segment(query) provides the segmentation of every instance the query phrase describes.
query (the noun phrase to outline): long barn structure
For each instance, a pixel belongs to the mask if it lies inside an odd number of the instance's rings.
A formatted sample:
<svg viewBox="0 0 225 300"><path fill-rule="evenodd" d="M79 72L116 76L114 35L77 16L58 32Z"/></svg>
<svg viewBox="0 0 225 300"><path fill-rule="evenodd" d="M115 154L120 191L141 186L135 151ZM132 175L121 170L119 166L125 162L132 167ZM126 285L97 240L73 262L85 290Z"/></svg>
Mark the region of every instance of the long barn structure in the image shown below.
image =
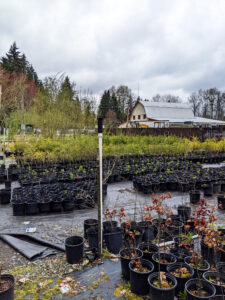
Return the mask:
<svg viewBox="0 0 225 300"><path fill-rule="evenodd" d="M154 102L146 101L137 101L131 113L130 118L119 126L121 128L160 128L180 126L224 126L225 122L223 121L206 118L198 117L194 116L193 112L191 108L188 104L184 103L176 103Z"/></svg>

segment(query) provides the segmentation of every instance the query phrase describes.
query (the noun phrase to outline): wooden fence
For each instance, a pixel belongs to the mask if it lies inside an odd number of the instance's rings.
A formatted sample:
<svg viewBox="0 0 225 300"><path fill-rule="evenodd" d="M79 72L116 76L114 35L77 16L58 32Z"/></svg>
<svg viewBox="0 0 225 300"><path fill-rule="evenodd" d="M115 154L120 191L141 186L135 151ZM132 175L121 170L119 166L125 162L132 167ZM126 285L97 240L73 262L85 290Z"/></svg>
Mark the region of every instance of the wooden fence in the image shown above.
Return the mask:
<svg viewBox="0 0 225 300"><path fill-rule="evenodd" d="M188 128L182 127L184 128L131 128L111 129L110 132L112 134L117 134L115 135L122 133L126 135L133 136L139 135L146 136L151 135L155 136L160 135L168 135L166 136L172 135L189 138L196 137L197 137L202 141L206 139L206 138L221 137L225 136L225 126L218 126L220 127L204 128Z"/></svg>

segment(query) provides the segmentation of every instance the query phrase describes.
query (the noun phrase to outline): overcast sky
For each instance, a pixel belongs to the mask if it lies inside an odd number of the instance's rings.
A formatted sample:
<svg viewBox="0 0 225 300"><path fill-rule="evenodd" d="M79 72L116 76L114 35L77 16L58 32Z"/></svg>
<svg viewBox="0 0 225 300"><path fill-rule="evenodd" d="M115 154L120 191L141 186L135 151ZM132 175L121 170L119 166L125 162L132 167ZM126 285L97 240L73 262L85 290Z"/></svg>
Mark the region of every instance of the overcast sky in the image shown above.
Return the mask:
<svg viewBox="0 0 225 300"><path fill-rule="evenodd" d="M21 51L25 53L28 60L32 63L40 78L60 72L65 72L79 87L91 89L94 94L101 95L104 90L109 88L113 85L127 84L137 95L139 82L140 97L149 98L157 93L162 94L169 93L180 96L185 100L191 92L204 88L216 87L225 91L225 0L219 0L78 0L0 0L0 56L4 55L15 40Z"/></svg>

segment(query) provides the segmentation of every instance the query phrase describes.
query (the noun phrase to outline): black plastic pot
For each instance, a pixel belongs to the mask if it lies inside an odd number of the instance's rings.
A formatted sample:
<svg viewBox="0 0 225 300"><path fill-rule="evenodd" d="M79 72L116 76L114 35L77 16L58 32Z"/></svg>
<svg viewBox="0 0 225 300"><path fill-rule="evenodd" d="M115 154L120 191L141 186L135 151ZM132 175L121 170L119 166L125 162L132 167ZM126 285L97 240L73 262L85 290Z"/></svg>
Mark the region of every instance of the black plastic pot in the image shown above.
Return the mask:
<svg viewBox="0 0 225 300"><path fill-rule="evenodd" d="M123 242L123 238L122 229L118 227L114 228L113 229L111 232L104 233L104 235L106 246L111 253L118 254L121 248L122 248Z"/></svg>
<svg viewBox="0 0 225 300"><path fill-rule="evenodd" d="M75 207L75 205L73 201L72 200L70 201L63 201L62 203L63 209L65 212L69 211L73 211Z"/></svg>
<svg viewBox="0 0 225 300"><path fill-rule="evenodd" d="M87 230L92 227L95 227L93 228L97 227L98 223L98 220L96 219L88 219L84 220L84 238L87 239Z"/></svg>
<svg viewBox="0 0 225 300"><path fill-rule="evenodd" d="M179 206L178 206L177 210L178 214L181 218L184 221L189 219L191 214L191 207L185 206L186 205L181 205Z"/></svg>
<svg viewBox="0 0 225 300"><path fill-rule="evenodd" d="M199 190L192 190L192 192L191 190L189 194L190 196L190 203L193 204L197 204L200 200L200 198L201 194Z"/></svg>
<svg viewBox="0 0 225 300"><path fill-rule="evenodd" d="M67 262L70 264L78 263L83 257L84 241L83 237L79 236L74 236L67 238L65 241L65 245Z"/></svg>
<svg viewBox="0 0 225 300"><path fill-rule="evenodd" d="M219 195L217 196L218 204L218 208L222 210L225 210L225 199L224 195Z"/></svg>
<svg viewBox="0 0 225 300"><path fill-rule="evenodd" d="M178 234L182 233L183 226L184 226L182 222L178 220L171 220L173 221L169 224L168 229L169 233L173 235L173 236L180 235Z"/></svg>
<svg viewBox="0 0 225 300"><path fill-rule="evenodd" d="M171 253L160 252L160 259L165 259L170 263L166 263L160 262L160 271L162 271L166 272L167 268L168 265L176 263L177 261L176 257ZM158 271L159 269L158 253L154 253L152 256L152 260L154 264L155 268L155 271Z"/></svg>
<svg viewBox="0 0 225 300"><path fill-rule="evenodd" d="M208 247L205 243L204 243L203 238L200 243L201 245L201 251L202 257L206 260L211 264L217 265L215 264L220 261L221 255L221 251L217 250L216 250L213 248Z"/></svg>
<svg viewBox="0 0 225 300"><path fill-rule="evenodd" d="M218 273L219 272L225 274L225 262L224 261L220 261L222 262L218 262L216 265L216 269Z"/></svg>
<svg viewBox="0 0 225 300"><path fill-rule="evenodd" d="M112 230L112 228L116 228L118 223L117 221L104 221L103 224L103 229L104 233L111 232Z"/></svg>
<svg viewBox="0 0 225 300"><path fill-rule="evenodd" d="M141 263L143 267L147 267L149 270L149 272L142 273L134 270L136 264L131 262L129 264L130 273L130 277L131 291L136 294L141 295L145 295L149 293L149 290L148 277L153 271L154 270L154 266L153 263L147 260L143 259L141 259Z"/></svg>
<svg viewBox="0 0 225 300"><path fill-rule="evenodd" d="M225 295L217 295L211 298L213 300L225 300Z"/></svg>
<svg viewBox="0 0 225 300"><path fill-rule="evenodd" d="M62 210L62 201L52 201L51 204L51 211L54 212L61 212Z"/></svg>
<svg viewBox="0 0 225 300"><path fill-rule="evenodd" d="M153 272L155 273L150 274L148 278L148 282L150 287L150 299L155 300L174 300L175 294L175 290L177 285L177 281L175 277L170 274L167 273L165 274L168 281L169 279L173 284L173 286L172 287L168 289L158 288L153 284L154 280L159 276L158 272Z"/></svg>
<svg viewBox="0 0 225 300"><path fill-rule="evenodd" d="M139 249L127 248L123 248L119 253L120 257L121 267L122 275L125 280L129 280L130 278L130 274L129 265L130 261L135 260L135 261L142 258L143 254L143 252ZM132 253L137 253L136 258L126 258L125 256Z"/></svg>
<svg viewBox="0 0 225 300"><path fill-rule="evenodd" d="M51 205L50 201L48 202L39 202L39 209L40 213L49 213L51 210Z"/></svg>
<svg viewBox="0 0 225 300"><path fill-rule="evenodd" d="M221 183L219 182L215 182L217 183L213 183L213 192L214 194L222 192L221 191Z"/></svg>
<svg viewBox="0 0 225 300"><path fill-rule="evenodd" d="M23 203L13 203L13 215L16 216L24 216L25 214L25 204Z"/></svg>
<svg viewBox="0 0 225 300"><path fill-rule="evenodd" d="M220 285L218 285L211 281L211 279L216 278L220 278L224 281L223 282L225 281L225 275L224 273L216 272L208 272L210 271L203 273L203 279L204 279L208 282L209 282L214 286L216 290L216 294L220 295L221 294L225 294L225 288Z"/></svg>
<svg viewBox="0 0 225 300"><path fill-rule="evenodd" d="M150 243L151 242L144 242L140 244L139 244L138 248L143 252L143 259L145 259L151 261L152 261L152 255L153 253L157 253L158 251L158 246L155 245Z"/></svg>
<svg viewBox="0 0 225 300"><path fill-rule="evenodd" d="M39 210L38 203L27 203L29 202L25 203L25 211L26 215L34 215L39 213Z"/></svg>
<svg viewBox="0 0 225 300"><path fill-rule="evenodd" d="M191 300L206 299L204 300L213 299L211 298L215 295L216 291L215 287L210 283L204 280L195 278L187 281L185 285L185 290L187 293L187 300ZM197 289L199 285L199 282L203 288L209 295L204 297L202 295L201 297L191 294L190 291L193 290Z"/></svg>
<svg viewBox="0 0 225 300"><path fill-rule="evenodd" d="M9 204L10 202L11 194L11 190L3 189L1 190L0 191L0 204L5 205L5 204Z"/></svg>
<svg viewBox="0 0 225 300"><path fill-rule="evenodd" d="M146 221L142 222L138 222L138 228L139 226L142 230L143 228L143 241L147 242L152 241L155 237L154 233L154 229L151 222L149 221Z"/></svg>
<svg viewBox="0 0 225 300"><path fill-rule="evenodd" d="M167 272L174 276L175 277L177 281L177 285L175 293L177 297L179 293L184 291L185 285L186 282L193 277L194 273L194 269L185 263L174 263L176 264L169 265L167 268ZM177 269L183 267L187 268L189 273L190 273L190 276L184 277L178 277L171 273Z"/></svg>
<svg viewBox="0 0 225 300"><path fill-rule="evenodd" d="M203 266L202 268L197 270L194 266L190 266L194 269L194 277L202 277L203 273L207 272L210 268L210 264L205 260L203 262ZM189 265L191 260L191 257L189 256L184 258L184 262Z"/></svg>
<svg viewBox="0 0 225 300"><path fill-rule="evenodd" d="M204 196L212 196L213 194L213 184L211 183L207 183L209 184L204 184L203 187Z"/></svg>
<svg viewBox="0 0 225 300"><path fill-rule="evenodd" d="M5 188L7 189L11 189L11 181L7 180L5 182Z"/></svg>
<svg viewBox="0 0 225 300"><path fill-rule="evenodd" d="M190 253L187 249L179 247L180 248L171 248L169 252L173 254L176 258L177 260L177 262L184 262L184 258L191 255L191 251Z"/></svg>
<svg viewBox="0 0 225 300"><path fill-rule="evenodd" d="M96 248L97 250L98 246L98 233L97 229L93 228L88 228L86 232L89 246L91 248Z"/></svg>
<svg viewBox="0 0 225 300"><path fill-rule="evenodd" d="M14 288L15 280L13 276L9 274L4 274L0 276L0 280L2 281L3 280L11 281L11 285L9 289L5 291L1 292L0 293L0 300L13 300L14 298Z"/></svg>

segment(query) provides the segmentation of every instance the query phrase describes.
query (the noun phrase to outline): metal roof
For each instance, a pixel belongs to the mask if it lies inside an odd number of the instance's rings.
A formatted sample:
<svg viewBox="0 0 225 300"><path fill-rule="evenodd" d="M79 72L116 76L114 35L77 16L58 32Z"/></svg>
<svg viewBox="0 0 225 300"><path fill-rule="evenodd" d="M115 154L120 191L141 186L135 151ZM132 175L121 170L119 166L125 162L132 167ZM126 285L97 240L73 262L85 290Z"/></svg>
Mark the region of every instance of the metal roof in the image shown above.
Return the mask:
<svg viewBox="0 0 225 300"><path fill-rule="evenodd" d="M146 116L149 118L154 119L160 119L165 118L169 119L171 118L175 119L190 118L194 118L194 115L191 108L188 104L182 103L174 103L156 102L142 101L140 102L144 107L146 112Z"/></svg>
<svg viewBox="0 0 225 300"><path fill-rule="evenodd" d="M211 119L199 117L195 117L191 108L188 103L172 103L158 102L140 101L140 103L144 106L147 118L156 120L157 121L166 121L170 123L177 123L192 122L196 124L206 124L225 125L225 122L223 121ZM146 122L142 122L145 123L147 126Z"/></svg>

